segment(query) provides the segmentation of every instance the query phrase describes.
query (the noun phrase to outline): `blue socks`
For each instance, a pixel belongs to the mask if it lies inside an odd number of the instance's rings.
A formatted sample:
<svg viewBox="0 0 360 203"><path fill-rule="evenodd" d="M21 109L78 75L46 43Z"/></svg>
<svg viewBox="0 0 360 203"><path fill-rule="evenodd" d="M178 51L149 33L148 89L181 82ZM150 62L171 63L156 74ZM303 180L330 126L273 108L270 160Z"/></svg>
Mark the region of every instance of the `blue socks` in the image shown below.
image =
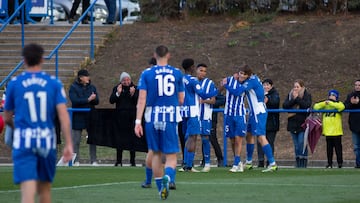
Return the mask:
<svg viewBox="0 0 360 203"><path fill-rule="evenodd" d="M246 160L250 162L252 161L253 154L254 150L254 144L246 144L247 157Z"/></svg>
<svg viewBox="0 0 360 203"><path fill-rule="evenodd" d="M186 162L186 166L188 167L192 167L193 166L193 162L195 155L195 153L193 152L188 152L187 150L187 156L185 162Z"/></svg>
<svg viewBox="0 0 360 203"><path fill-rule="evenodd" d="M235 154L234 159L233 166L237 166L240 162L241 161L240 156L236 156Z"/></svg>
<svg viewBox="0 0 360 203"><path fill-rule="evenodd" d="M145 182L148 184L151 184L152 178L153 173L151 168L146 167L145 170L146 178Z"/></svg>
<svg viewBox="0 0 360 203"><path fill-rule="evenodd" d="M176 169L174 169L170 167L166 167L165 170L165 175L168 175L170 177L170 181L171 183L175 183Z"/></svg>
<svg viewBox="0 0 360 203"><path fill-rule="evenodd" d="M203 138L202 137L202 142L204 157L205 164L210 164L210 143L209 139Z"/></svg>
<svg viewBox="0 0 360 203"><path fill-rule="evenodd" d="M268 161L269 161L270 164L274 163L275 161L272 151L272 149L270 145L271 144L267 144L262 147L263 151L266 156Z"/></svg>

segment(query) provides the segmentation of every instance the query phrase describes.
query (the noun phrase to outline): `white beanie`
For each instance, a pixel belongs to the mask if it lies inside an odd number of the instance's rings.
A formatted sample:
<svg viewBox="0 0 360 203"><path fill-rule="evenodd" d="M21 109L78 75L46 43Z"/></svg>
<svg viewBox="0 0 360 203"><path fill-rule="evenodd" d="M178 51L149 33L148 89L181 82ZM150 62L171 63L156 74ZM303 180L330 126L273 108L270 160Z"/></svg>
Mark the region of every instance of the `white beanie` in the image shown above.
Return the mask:
<svg viewBox="0 0 360 203"><path fill-rule="evenodd" d="M125 78L127 77L131 79L130 75L126 72L122 72L120 76L120 82Z"/></svg>

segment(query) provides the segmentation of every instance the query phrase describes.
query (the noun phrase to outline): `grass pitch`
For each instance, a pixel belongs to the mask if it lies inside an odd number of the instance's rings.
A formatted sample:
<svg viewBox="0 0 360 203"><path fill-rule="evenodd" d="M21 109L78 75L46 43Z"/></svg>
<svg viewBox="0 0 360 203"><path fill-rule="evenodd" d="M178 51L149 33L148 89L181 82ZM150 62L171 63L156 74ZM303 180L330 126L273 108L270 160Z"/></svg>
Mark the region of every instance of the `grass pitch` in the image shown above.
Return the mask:
<svg viewBox="0 0 360 203"><path fill-rule="evenodd" d="M209 173L185 173L177 172L176 182L177 190L171 190L167 202L195 202L199 203L220 202L289 202L294 203L298 202L315 203L358 203L360 199L360 170L351 168L339 169L297 169L281 168L275 173L262 173L260 169L256 169L242 173L228 173L229 168L212 168ZM154 181L152 189L144 189L140 187L145 175L145 169L141 167L58 167L52 190L52 199L54 203L88 202L92 203L125 202L160 202L159 196ZM20 196L19 187L12 182L12 167L0 167L0 192L1 202L20 202Z"/></svg>

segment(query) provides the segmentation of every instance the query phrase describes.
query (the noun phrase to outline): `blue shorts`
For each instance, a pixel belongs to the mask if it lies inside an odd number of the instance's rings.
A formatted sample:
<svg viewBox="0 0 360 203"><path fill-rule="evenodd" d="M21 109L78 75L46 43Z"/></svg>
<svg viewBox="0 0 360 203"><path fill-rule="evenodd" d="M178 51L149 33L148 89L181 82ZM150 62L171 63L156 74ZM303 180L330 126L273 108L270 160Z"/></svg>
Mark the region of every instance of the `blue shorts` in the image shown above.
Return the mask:
<svg viewBox="0 0 360 203"><path fill-rule="evenodd" d="M229 116L225 115L225 132L226 136L230 138L234 138L235 136L239 136L244 137L246 134L246 120L245 116Z"/></svg>
<svg viewBox="0 0 360 203"><path fill-rule="evenodd" d="M200 121L201 123L201 127L200 129L201 133L199 134L204 135L210 135L210 134L212 127L212 121L210 120L202 120Z"/></svg>
<svg viewBox="0 0 360 203"><path fill-rule="evenodd" d="M55 149L50 150L47 156L43 156L35 152L31 149L13 149L12 155L14 167L14 181L16 185L25 181L32 180L48 182L53 182L55 174L57 154Z"/></svg>
<svg viewBox="0 0 360 203"><path fill-rule="evenodd" d="M183 132L185 132L185 140L187 140L188 136L196 135L200 135L201 131L200 130L200 120L196 117L186 117L184 118L183 119Z"/></svg>
<svg viewBox="0 0 360 203"><path fill-rule="evenodd" d="M152 123L145 123L146 137L148 148L149 149L155 152L161 152L165 154L170 154L179 152L179 148L178 131L177 129L178 123L174 122L154 122Z"/></svg>
<svg viewBox="0 0 360 203"><path fill-rule="evenodd" d="M250 115L249 117L247 129L247 132L249 132L254 136L262 136L266 135L266 127L267 117L267 113L259 113L261 114L254 115Z"/></svg>

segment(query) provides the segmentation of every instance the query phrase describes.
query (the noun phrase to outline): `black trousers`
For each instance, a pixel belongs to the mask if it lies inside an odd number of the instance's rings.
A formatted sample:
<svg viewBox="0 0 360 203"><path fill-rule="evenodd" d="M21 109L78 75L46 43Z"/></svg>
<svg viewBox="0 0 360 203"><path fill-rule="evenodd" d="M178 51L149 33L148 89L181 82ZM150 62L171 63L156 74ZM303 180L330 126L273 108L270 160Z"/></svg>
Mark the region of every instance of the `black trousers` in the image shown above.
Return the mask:
<svg viewBox="0 0 360 203"><path fill-rule="evenodd" d="M90 0L74 0L70 13L69 18L72 18L73 19L76 14L76 10L77 10L81 1L82 1L82 11L83 13L87 10L90 5Z"/></svg>
<svg viewBox="0 0 360 203"><path fill-rule="evenodd" d="M335 147L335 152L337 157L337 161L338 165L342 165L343 164L342 149L342 136L326 136L327 153L328 165L332 166L333 150Z"/></svg>
<svg viewBox="0 0 360 203"><path fill-rule="evenodd" d="M117 149L117 159L116 163L118 164L122 164L122 156L123 150L121 149ZM135 151L131 150L130 153L130 162L131 166L135 166Z"/></svg>
<svg viewBox="0 0 360 203"><path fill-rule="evenodd" d="M15 0L8 0L8 15L9 17L14 13L16 8L15 7ZM20 6L24 1L25 0L18 0L18 6ZM20 9L20 14L19 18L21 21L22 16L22 12ZM28 19L25 19L25 23L27 20ZM26 12L26 10L23 11ZM26 9L26 6L25 7Z"/></svg>
<svg viewBox="0 0 360 203"><path fill-rule="evenodd" d="M184 133L186 132L183 132L182 125L183 121L182 121L178 123L178 134L180 142L182 153L182 158L183 162L182 165L184 162L184 157L185 141L185 135Z"/></svg>

